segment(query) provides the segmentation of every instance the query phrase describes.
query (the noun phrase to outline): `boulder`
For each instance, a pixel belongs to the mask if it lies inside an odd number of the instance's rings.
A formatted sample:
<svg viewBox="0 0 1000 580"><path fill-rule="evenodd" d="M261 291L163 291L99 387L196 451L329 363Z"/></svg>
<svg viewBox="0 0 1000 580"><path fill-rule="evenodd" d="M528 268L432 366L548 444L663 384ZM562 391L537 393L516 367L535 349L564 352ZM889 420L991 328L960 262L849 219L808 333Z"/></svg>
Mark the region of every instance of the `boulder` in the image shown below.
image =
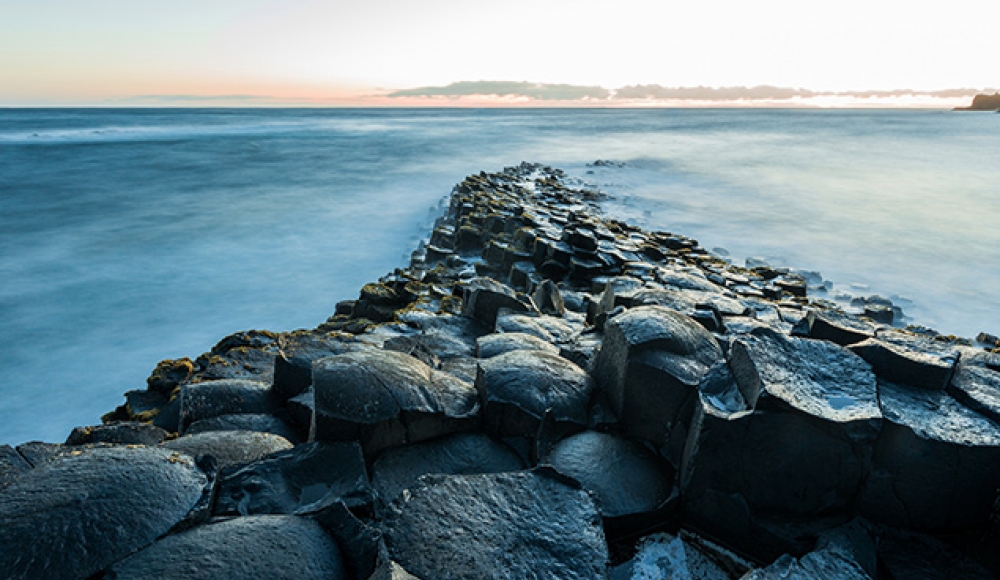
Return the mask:
<svg viewBox="0 0 1000 580"><path fill-rule="evenodd" d="M922 530L942 530L987 523L997 496L997 483L1000 479L1000 426L957 402L946 393L880 382L879 392L884 422L873 456L874 469L861 498L861 513L875 521Z"/></svg>
<svg viewBox="0 0 1000 580"><path fill-rule="evenodd" d="M517 297L516 293L509 287L491 278L479 277L471 280L465 285L463 298L462 315L474 319L488 328L493 328L496 323L497 313L502 307L517 312L527 312L530 308Z"/></svg>
<svg viewBox="0 0 1000 580"><path fill-rule="evenodd" d="M683 440L684 430L677 431L678 426L687 424L699 382L710 366L722 359L722 350L711 334L691 318L660 306L642 306L627 311L606 322L603 342L594 362L594 374L600 386L607 395L613 411L620 419L625 433L651 442L670 456L671 438Z"/></svg>
<svg viewBox="0 0 1000 580"><path fill-rule="evenodd" d="M873 338L851 345L850 349L870 363L878 377L885 381L933 390L944 390L949 383L954 372L958 356L952 353L945 353L935 350L918 350L896 343Z"/></svg>
<svg viewBox="0 0 1000 580"><path fill-rule="evenodd" d="M226 379L185 385L181 387L180 406L181 428L185 429L193 422L222 415L244 413L268 413L277 406L269 385L261 382L236 379Z"/></svg>
<svg viewBox="0 0 1000 580"><path fill-rule="evenodd" d="M443 573L456 580L490 578L501 580L559 578L563 580L604 579L608 555L599 514L590 495L547 471L479 475L425 476L409 493L398 498L387 510L382 525L389 556L410 573L422 578L441 578Z"/></svg>
<svg viewBox="0 0 1000 580"><path fill-rule="evenodd" d="M532 300L540 311L544 314L559 317L564 316L566 309L566 305L562 295L557 285L552 280L544 280L535 289L531 294Z"/></svg>
<svg viewBox="0 0 1000 580"><path fill-rule="evenodd" d="M610 537L614 531L633 532L663 521L669 500L676 499L673 469L662 459L635 442L611 434L588 431L568 437L556 444L549 455L546 462L559 472L575 479L594 496Z"/></svg>
<svg viewBox="0 0 1000 580"><path fill-rule="evenodd" d="M584 428L588 422L588 409L594 389L594 383L590 376L576 365L556 355L537 350L518 350L480 361L476 385L482 403L484 427L488 433L498 436L535 436L547 412L555 423L570 430Z"/></svg>
<svg viewBox="0 0 1000 580"><path fill-rule="evenodd" d="M164 441L167 435L165 430L150 424L134 422L118 422L109 424L84 427L75 427L67 439L65 445L79 445L99 443L118 444L123 445L128 444L154 446Z"/></svg>
<svg viewBox="0 0 1000 580"><path fill-rule="evenodd" d="M338 500L353 508L369 506L373 499L364 459L358 443L331 443L313 442L276 452L242 467L224 471L221 476L215 510L216 515L290 514L298 510L308 510L312 505Z"/></svg>
<svg viewBox="0 0 1000 580"><path fill-rule="evenodd" d="M315 405L311 429L311 440L332 441L360 441L367 458L372 459L379 452L390 447L430 439L446 434L469 430L478 423L479 404L475 388L451 375L434 370L413 357L392 351L371 350L344 354L318 360L314 363L313 374Z"/></svg>
<svg viewBox="0 0 1000 580"><path fill-rule="evenodd" d="M163 538L151 546L114 565L106 576L107 580L124 580L154 578L175 578L181 580L215 580L222 578L237 580L264 578L279 580L348 580L339 546L317 522L301 517L281 515L257 515L237 518L201 526Z"/></svg>
<svg viewBox="0 0 1000 580"><path fill-rule="evenodd" d="M110 447L79 450L55 458L18 477L0 492L0 567L6 580L42 578L88 579L118 560L150 544L184 519L207 492L208 479L190 456L163 449L143 447Z"/></svg>
<svg viewBox="0 0 1000 580"><path fill-rule="evenodd" d="M291 443L285 438L269 433L242 431L211 431L192 435L188 435L163 443L160 447L185 453L195 457L209 455L215 458L220 468L252 462L272 453L293 447Z"/></svg>
<svg viewBox="0 0 1000 580"><path fill-rule="evenodd" d="M373 486L380 499L385 502L395 499L403 490L413 486L422 475L433 474L466 475L518 471L525 467L518 455L507 446L481 434L456 434L439 439L387 451L372 465Z"/></svg>
<svg viewBox="0 0 1000 580"><path fill-rule="evenodd" d="M516 350L536 350L556 354L560 353L558 347L533 335L517 332L492 333L477 339L477 356L482 359L491 358L495 356Z"/></svg>
<svg viewBox="0 0 1000 580"><path fill-rule="evenodd" d="M280 349L275 360L273 391L278 399L284 401L305 391L312 383L312 363L318 359L363 349L370 347L336 334L327 334L298 332L282 336L279 341Z"/></svg>

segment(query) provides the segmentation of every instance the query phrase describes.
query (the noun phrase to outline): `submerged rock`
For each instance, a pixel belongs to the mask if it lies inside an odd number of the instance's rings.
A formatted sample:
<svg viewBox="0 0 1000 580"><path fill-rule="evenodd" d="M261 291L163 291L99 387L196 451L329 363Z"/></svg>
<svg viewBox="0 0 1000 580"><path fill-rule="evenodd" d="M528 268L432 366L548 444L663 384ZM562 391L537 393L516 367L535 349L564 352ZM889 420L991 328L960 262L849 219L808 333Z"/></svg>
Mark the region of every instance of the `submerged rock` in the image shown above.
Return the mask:
<svg viewBox="0 0 1000 580"><path fill-rule="evenodd" d="M427 476L415 487L391 505L383 520L386 545L390 556L410 573L422 578L439 578L445 575L456 580L489 578L514 580L560 578L566 580L603 579L608 556L600 517L590 496L550 475L537 471L486 475Z"/></svg>
<svg viewBox="0 0 1000 580"><path fill-rule="evenodd" d="M106 577L110 580L161 578L175 578L181 580L217 580L221 578L240 580L263 578L278 580L348 580L339 547L315 521L294 516L262 515L243 517L202 526L163 538L151 546L129 557L112 567Z"/></svg>
<svg viewBox="0 0 1000 580"><path fill-rule="evenodd" d="M202 499L208 480L190 456L164 449L112 447L80 450L54 458L17 478L0 491L0 569L8 580L41 578L86 579L120 559L148 545L183 519Z"/></svg>

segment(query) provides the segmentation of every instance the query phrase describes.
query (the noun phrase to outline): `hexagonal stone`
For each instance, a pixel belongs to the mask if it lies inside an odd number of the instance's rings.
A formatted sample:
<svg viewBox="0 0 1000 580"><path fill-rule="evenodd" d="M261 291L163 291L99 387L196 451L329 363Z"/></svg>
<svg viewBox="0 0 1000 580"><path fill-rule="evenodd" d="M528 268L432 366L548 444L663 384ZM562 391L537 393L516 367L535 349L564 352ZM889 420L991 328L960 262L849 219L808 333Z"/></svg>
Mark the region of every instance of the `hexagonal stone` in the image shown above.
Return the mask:
<svg viewBox="0 0 1000 580"><path fill-rule="evenodd" d="M898 343L873 338L851 345L850 349L870 363L879 378L886 381L932 390L944 390L949 383L954 372L958 358L956 354L934 350L920 350Z"/></svg>
<svg viewBox="0 0 1000 580"><path fill-rule="evenodd" d="M589 404L594 390L594 383L591 377L576 365L556 355L536 350L517 350L480 361L476 385L482 402L484 427L487 432L499 436L521 436L534 437L547 412L555 423L579 429L587 425Z"/></svg>
<svg viewBox="0 0 1000 580"><path fill-rule="evenodd" d="M855 316L831 310L818 311L810 309L794 328L793 334L810 338L830 341L843 346L858 343L875 336L875 326L859 319Z"/></svg>
<svg viewBox="0 0 1000 580"><path fill-rule="evenodd" d="M555 355L559 355L559 348L533 335L517 332L503 332L490 334L477 339L477 357L485 359L516 350L537 350L551 353Z"/></svg>
<svg viewBox="0 0 1000 580"><path fill-rule="evenodd" d="M134 422L116 422L111 424L81 427L75 427L67 439L65 445L79 445L100 443L117 444L125 445L129 444L154 446L164 441L167 435L165 430L150 424Z"/></svg>
<svg viewBox="0 0 1000 580"><path fill-rule="evenodd" d="M90 577L116 561L148 545L183 519L201 500L208 481L191 457L164 449L141 447L110 447L81 450L58 456L19 477L0 492L0 569L8 579L66 578L83 580Z"/></svg>
<svg viewBox="0 0 1000 580"><path fill-rule="evenodd" d="M434 370L415 358L398 352L373 350L344 354L317 360L312 372L316 400L310 439L330 441L360 441L367 457L373 458L379 451L393 446L430 439L442 435L471 429L478 421L479 403L474 387L448 374Z"/></svg>
<svg viewBox="0 0 1000 580"><path fill-rule="evenodd" d="M324 502L340 500L350 507L370 506L373 498L364 460L360 447L356 442L332 443L313 442L299 445L291 449L279 451L237 469L224 471L220 477L218 494L214 512L219 515L288 514Z"/></svg>
<svg viewBox="0 0 1000 580"><path fill-rule="evenodd" d="M276 434L294 443L302 440L302 435L284 420L272 414L263 414L249 413L247 414L229 414L200 420L193 423L185 430L185 435L193 435L213 431L251 431Z"/></svg>
<svg viewBox="0 0 1000 580"><path fill-rule="evenodd" d="M985 524L989 519L997 494L997 483L1000 479L1000 425L958 403L946 393L881 382L878 388L885 420L873 456L874 470L865 489L861 502L862 513L873 520L917 529L934 530Z"/></svg>
<svg viewBox="0 0 1000 580"><path fill-rule="evenodd" d="M184 429L193 422L222 415L244 413L267 413L275 409L276 403L271 393L270 385L261 382L237 379L225 379L191 384L182 386L180 397L181 429Z"/></svg>
<svg viewBox="0 0 1000 580"><path fill-rule="evenodd" d="M967 407L980 413L994 421L1000 423L1000 373L986 367L979 367L961 364L953 377L947 391L957 400Z"/></svg>
<svg viewBox="0 0 1000 580"><path fill-rule="evenodd" d="M161 446L165 448L186 453L192 456L210 455L217 460L219 468L248 463L275 452L291 448L292 444L285 438L269 433L242 431L209 431L193 435L189 435L165 442Z"/></svg>
<svg viewBox="0 0 1000 580"><path fill-rule="evenodd" d="M8 445L0 445L0 488L4 487L22 474L32 469L32 467L15 449Z"/></svg>
<svg viewBox="0 0 1000 580"><path fill-rule="evenodd" d="M482 324L487 328L494 328L497 316L500 309L506 309L518 312L525 312L529 310L528 306L518 298L513 289L491 278L480 277L470 280L464 288L462 315L474 319Z"/></svg>
<svg viewBox="0 0 1000 580"><path fill-rule="evenodd" d="M280 580L347 580L348 577L338 545L315 521L301 517L280 515L260 515L242 517L201 526L163 538L147 548L114 565L107 576L107 580L123 580L155 578L175 578L179 580L216 580L222 578L237 580L250 580L261 578Z"/></svg>
<svg viewBox="0 0 1000 580"><path fill-rule="evenodd" d="M387 451L372 465L373 486L380 499L386 502L393 500L405 489L414 485L421 476L431 474L465 475L517 471L525 467L518 455L509 447L483 434L456 434L439 439Z"/></svg>
<svg viewBox="0 0 1000 580"><path fill-rule="evenodd" d="M483 475L427 476L390 506L381 521L390 557L410 573L423 578L440 578L444 572L454 580L491 578L497 580L557 578L565 580L604 579L608 555L599 514L590 495L543 471Z"/></svg>

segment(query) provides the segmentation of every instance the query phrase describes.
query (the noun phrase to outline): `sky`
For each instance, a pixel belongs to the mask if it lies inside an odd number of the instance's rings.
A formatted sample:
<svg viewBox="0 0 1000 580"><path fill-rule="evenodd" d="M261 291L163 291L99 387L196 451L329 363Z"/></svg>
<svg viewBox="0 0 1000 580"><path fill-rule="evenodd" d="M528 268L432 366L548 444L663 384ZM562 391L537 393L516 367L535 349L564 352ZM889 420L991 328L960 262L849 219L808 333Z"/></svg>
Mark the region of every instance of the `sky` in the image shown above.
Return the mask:
<svg viewBox="0 0 1000 580"><path fill-rule="evenodd" d="M0 0L0 105L37 105L143 103L165 98L269 103L336 104L377 104L435 98L391 95L394 91L473 81L508 81L620 88L633 85L732 87L768 85L830 92L909 89L923 91L1000 86L994 38L1000 7L996 0L903 1L887 0L843 0L821 3L798 0L625 0L599 2L591 0L370 0L358 1L328 0Z"/></svg>

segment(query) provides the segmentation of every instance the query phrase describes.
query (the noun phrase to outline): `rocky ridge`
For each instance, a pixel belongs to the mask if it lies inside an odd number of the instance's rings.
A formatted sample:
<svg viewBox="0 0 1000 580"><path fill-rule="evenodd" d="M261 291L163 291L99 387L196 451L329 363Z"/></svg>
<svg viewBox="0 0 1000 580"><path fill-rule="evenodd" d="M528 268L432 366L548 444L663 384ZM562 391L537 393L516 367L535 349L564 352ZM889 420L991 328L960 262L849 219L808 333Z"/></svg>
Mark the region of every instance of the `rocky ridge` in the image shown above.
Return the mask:
<svg viewBox="0 0 1000 580"><path fill-rule="evenodd" d="M357 300L338 303L332 317L314 329L289 332L247 331L228 336L200 358L161 361L146 383L98 425L75 428L65 443L0 446L0 578L338 578L362 580L419 578L746 579L795 578L991 578L1000 573L1000 344L983 347L921 328L898 328L891 303L867 301L860 316L813 297L814 275L762 265L735 267L682 235L648 231L601 216L598 193L577 186L559 170L524 163L498 173L471 175L453 189L448 208L408 266L363 287Z"/></svg>

